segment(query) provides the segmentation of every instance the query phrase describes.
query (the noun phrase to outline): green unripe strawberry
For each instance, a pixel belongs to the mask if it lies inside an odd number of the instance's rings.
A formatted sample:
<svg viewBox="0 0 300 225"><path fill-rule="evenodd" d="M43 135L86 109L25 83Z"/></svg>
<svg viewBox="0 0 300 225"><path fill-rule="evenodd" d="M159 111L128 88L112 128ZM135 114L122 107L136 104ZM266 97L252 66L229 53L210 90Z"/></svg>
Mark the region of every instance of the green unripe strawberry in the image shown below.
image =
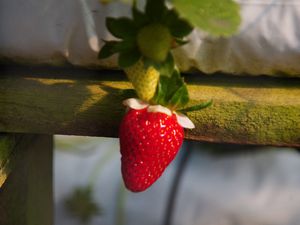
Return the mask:
<svg viewBox="0 0 300 225"><path fill-rule="evenodd" d="M159 73L155 68L151 66L146 69L145 68L143 61L140 60L135 64L134 65L124 69L125 72L128 78L132 83L137 93L138 97L142 100L147 102L151 100L155 94L158 83L159 77Z"/></svg>
<svg viewBox="0 0 300 225"><path fill-rule="evenodd" d="M137 36L137 43L140 50L142 54L143 55L157 62L163 62L166 58L169 51L171 47L172 39L172 37L168 28L158 23L154 23L149 25L148 25L140 29Z"/></svg>

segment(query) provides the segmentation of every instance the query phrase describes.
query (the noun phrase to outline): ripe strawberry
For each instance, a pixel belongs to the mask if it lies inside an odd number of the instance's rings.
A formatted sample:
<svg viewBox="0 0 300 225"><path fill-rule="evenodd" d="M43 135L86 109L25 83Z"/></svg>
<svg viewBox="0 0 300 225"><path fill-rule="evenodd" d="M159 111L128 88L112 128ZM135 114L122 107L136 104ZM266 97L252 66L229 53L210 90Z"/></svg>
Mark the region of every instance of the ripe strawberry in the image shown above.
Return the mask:
<svg viewBox="0 0 300 225"><path fill-rule="evenodd" d="M140 99L144 101L148 101L152 99L155 94L159 78L159 73L155 68L151 66L146 69L144 68L144 64L141 60L134 64L134 65L124 69L125 72L128 78L132 83L137 94Z"/></svg>
<svg viewBox="0 0 300 225"><path fill-rule="evenodd" d="M178 123L177 116L168 109L161 106L149 106L136 100L128 99L134 102L134 104L128 103L131 107L123 119L121 123L119 134L121 153L122 156L121 161L122 165L121 168L125 186L130 190L134 192L139 192L145 190L155 182L162 174L165 169L175 157L183 141L184 133L182 126Z"/></svg>

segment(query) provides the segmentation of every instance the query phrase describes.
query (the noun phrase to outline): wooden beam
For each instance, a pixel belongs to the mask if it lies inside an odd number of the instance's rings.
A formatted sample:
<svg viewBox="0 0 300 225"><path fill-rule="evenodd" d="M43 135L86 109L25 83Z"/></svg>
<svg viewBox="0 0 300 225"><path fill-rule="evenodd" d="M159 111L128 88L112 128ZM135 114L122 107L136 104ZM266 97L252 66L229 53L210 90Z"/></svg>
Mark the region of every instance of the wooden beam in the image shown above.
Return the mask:
<svg viewBox="0 0 300 225"><path fill-rule="evenodd" d="M0 135L0 189L3 184L4 183L13 167L14 162L16 157L15 158L15 153L14 149L16 146L18 141L18 137L14 134L10 134L2 133Z"/></svg>
<svg viewBox="0 0 300 225"><path fill-rule="evenodd" d="M53 225L53 207L52 174L53 137L49 135L37 135L27 134L25 135L16 135L18 140L13 151L15 156L13 166L9 175L0 189L0 224L11 225L39 225L37 224L49 225Z"/></svg>
<svg viewBox="0 0 300 225"><path fill-rule="evenodd" d="M0 131L12 132L58 134L117 137L119 124L124 113L121 90L132 87L123 73L114 71L99 71L68 68L39 68L17 67L5 67L0 77ZM191 99L191 104L195 104L212 99L215 103L211 107L202 111L188 113L190 117L196 125L196 129L186 132L186 138L201 141L282 146L300 146L300 79L295 78L241 77L221 75L210 76L195 74L186 76Z"/></svg>

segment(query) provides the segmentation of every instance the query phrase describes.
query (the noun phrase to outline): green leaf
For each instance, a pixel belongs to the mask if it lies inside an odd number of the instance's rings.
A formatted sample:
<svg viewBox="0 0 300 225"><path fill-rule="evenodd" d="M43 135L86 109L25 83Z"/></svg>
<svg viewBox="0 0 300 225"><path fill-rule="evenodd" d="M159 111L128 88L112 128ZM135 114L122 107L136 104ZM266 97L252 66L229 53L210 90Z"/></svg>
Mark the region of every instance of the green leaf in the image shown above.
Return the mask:
<svg viewBox="0 0 300 225"><path fill-rule="evenodd" d="M145 57L143 58L144 64L144 68L146 69L151 66L155 68L155 69L159 71L160 75L164 76L171 77L175 67L174 59L171 53L169 52L167 57L165 61L161 63L155 61Z"/></svg>
<svg viewBox="0 0 300 225"><path fill-rule="evenodd" d="M173 96L180 87L184 85L183 79L180 77L180 73L176 70L174 70L171 77L162 77L162 85L165 86L165 90L166 90L165 94L166 102L169 102Z"/></svg>
<svg viewBox="0 0 300 225"><path fill-rule="evenodd" d="M157 91L157 95L155 99L156 103L161 105L168 106L170 100L178 88L179 88L180 84L178 86L177 77L176 79L174 75L171 77L161 76L159 82Z"/></svg>
<svg viewBox="0 0 300 225"><path fill-rule="evenodd" d="M181 38L189 34L193 29L189 22L184 19L180 18L179 17L178 13L174 10L169 10L164 20L165 24L167 25L171 33L174 37Z"/></svg>
<svg viewBox="0 0 300 225"><path fill-rule="evenodd" d="M175 37L181 38L185 36L186 36L192 32L193 28L189 23L185 20L180 19L170 27L169 26L171 34Z"/></svg>
<svg viewBox="0 0 300 225"><path fill-rule="evenodd" d="M142 57L137 49L133 49L129 51L120 52L118 59L118 64L121 68L125 68L133 65L138 62L138 60Z"/></svg>
<svg viewBox="0 0 300 225"><path fill-rule="evenodd" d="M165 76L161 76L159 82L156 94L154 98L152 100L155 104L159 104L173 109L180 108L184 107L188 102L189 100L188 91L185 84L183 80L180 76L180 73L176 70L174 70L172 76L170 77Z"/></svg>
<svg viewBox="0 0 300 225"><path fill-rule="evenodd" d="M165 90L163 90L164 86L162 85L162 81L163 77L160 77L159 84L158 82L156 93L152 100L150 101L154 104L157 104L165 106L166 104L164 96L165 96Z"/></svg>
<svg viewBox="0 0 300 225"><path fill-rule="evenodd" d="M163 0L147 0L145 8L145 13L148 18L151 19L152 22L159 22L164 16L167 11L167 6L166 8L165 1Z"/></svg>
<svg viewBox="0 0 300 225"><path fill-rule="evenodd" d="M109 30L111 34L118 38L124 39L129 38L135 37L137 32L137 28L136 28L134 23L131 19L123 17L119 18L114 18L108 17L106 20L106 26L108 30Z"/></svg>
<svg viewBox="0 0 300 225"><path fill-rule="evenodd" d="M234 34L238 29L241 19L239 12L239 5L232 0L177 0L173 0L174 7L178 11L180 15L186 19L194 26L204 30L215 36L228 36Z"/></svg>
<svg viewBox="0 0 300 225"><path fill-rule="evenodd" d="M169 102L169 105L171 105L173 109L174 108L179 108L187 104L189 100L189 98L188 91L186 85L184 85L177 89L177 90L172 97Z"/></svg>
<svg viewBox="0 0 300 225"><path fill-rule="evenodd" d="M136 47L135 41L130 39L123 39L125 40L116 43L114 47L115 51L120 52L128 52L135 49Z"/></svg>
<svg viewBox="0 0 300 225"><path fill-rule="evenodd" d="M208 107L212 105L213 101L214 100L210 100L210 101L202 103L202 104L195 105L190 107L185 108L181 110L180 111L180 112L185 113L193 111L198 111Z"/></svg>
<svg viewBox="0 0 300 225"><path fill-rule="evenodd" d="M166 60L161 64L159 69L160 75L164 76L171 77L175 67L174 59L171 53L169 52Z"/></svg>
<svg viewBox="0 0 300 225"><path fill-rule="evenodd" d="M139 28L146 25L148 23L149 23L148 17L143 13L137 9L136 4L136 3L135 1L132 7L132 11L133 21L136 27Z"/></svg>
<svg viewBox="0 0 300 225"><path fill-rule="evenodd" d="M123 89L119 91L119 93L122 99L125 99L123 100L130 98L138 98L136 91L133 89Z"/></svg>
<svg viewBox="0 0 300 225"><path fill-rule="evenodd" d="M116 53L128 52L133 51L131 52L136 53L135 47L136 48L134 40L126 39L122 41L104 41L105 43L103 47L101 49L98 55L98 58L102 59L107 58Z"/></svg>
<svg viewBox="0 0 300 225"><path fill-rule="evenodd" d="M114 54L118 52L117 48L116 50L116 46L117 46L119 42L115 41L105 41L105 43L104 45L101 49L98 55L98 58L101 59L107 58Z"/></svg>

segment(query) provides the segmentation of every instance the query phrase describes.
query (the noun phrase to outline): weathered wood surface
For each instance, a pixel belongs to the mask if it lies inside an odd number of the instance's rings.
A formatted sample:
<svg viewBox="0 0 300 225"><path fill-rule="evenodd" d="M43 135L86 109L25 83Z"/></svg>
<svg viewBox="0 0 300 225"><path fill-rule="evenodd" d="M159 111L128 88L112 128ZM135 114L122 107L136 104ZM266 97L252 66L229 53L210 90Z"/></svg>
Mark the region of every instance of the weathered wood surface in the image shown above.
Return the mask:
<svg viewBox="0 0 300 225"><path fill-rule="evenodd" d="M116 137L118 133L118 126L124 113L121 90L131 87L123 73L111 71L104 71L82 70L72 68L60 69L46 68L6 67L1 71L0 82L0 131L13 132L80 135ZM261 77L253 78L225 76L203 76L196 74L186 76L192 104L194 104L213 99L214 103L211 107L202 111L189 113L189 116L196 125L196 129L186 132L186 138L201 141L284 146L300 146L300 79L295 78L287 79Z"/></svg>
<svg viewBox="0 0 300 225"><path fill-rule="evenodd" d="M49 135L34 135L26 134L24 135L17 135L17 143L13 150L15 156L13 166L9 175L0 189L0 225L53 225L53 211L52 170L53 138Z"/></svg>
<svg viewBox="0 0 300 225"><path fill-rule="evenodd" d="M7 178L13 166L15 158L15 153L14 148L16 148L18 141L18 135L12 134L10 134L0 133L0 188Z"/></svg>

